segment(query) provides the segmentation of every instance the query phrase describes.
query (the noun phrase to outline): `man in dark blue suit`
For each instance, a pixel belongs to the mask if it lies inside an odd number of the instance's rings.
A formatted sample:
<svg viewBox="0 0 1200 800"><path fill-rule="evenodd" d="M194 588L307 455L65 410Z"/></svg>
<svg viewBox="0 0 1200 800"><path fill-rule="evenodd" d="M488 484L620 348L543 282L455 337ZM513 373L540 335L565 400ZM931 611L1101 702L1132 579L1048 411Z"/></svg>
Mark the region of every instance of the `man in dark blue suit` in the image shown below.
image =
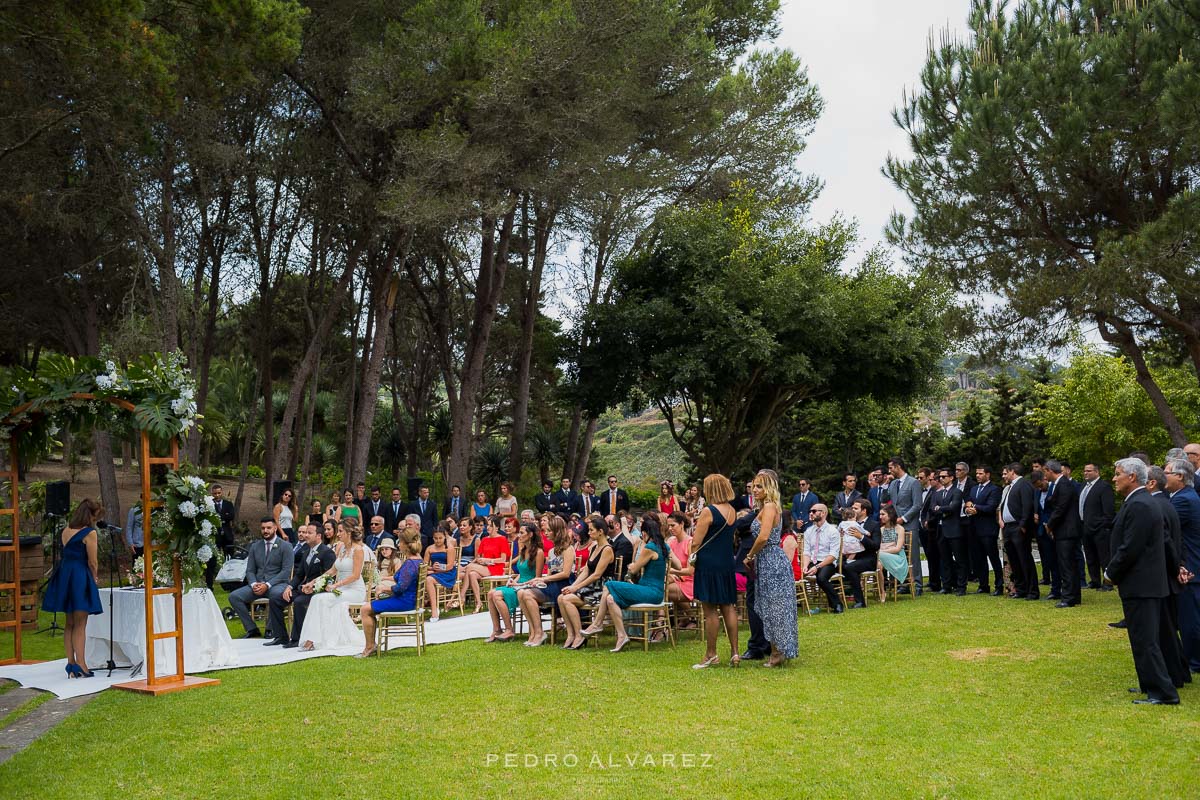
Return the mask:
<svg viewBox="0 0 1200 800"><path fill-rule="evenodd" d="M820 498L811 488L810 482L806 477L798 480L798 492L792 497L791 506L791 511L794 529L798 531L804 531L811 525L810 514L813 507L821 502Z"/></svg>
<svg viewBox="0 0 1200 800"><path fill-rule="evenodd" d="M1194 488L1195 472L1187 459L1177 459L1168 463L1165 472L1167 490L1180 522L1181 551L1179 555L1187 582L1183 585L1177 599L1178 607L1178 619L1184 656L1192 673L1200 673L1200 497Z"/></svg>
<svg viewBox="0 0 1200 800"><path fill-rule="evenodd" d="M436 502L430 498L430 489L426 486L421 486L418 492L418 499L409 504L408 513L417 515L420 519L420 531L423 548L427 548L432 542L432 536L438 521L438 511Z"/></svg>
<svg viewBox="0 0 1200 800"><path fill-rule="evenodd" d="M571 478L564 476L561 480L561 488L552 497L553 512L568 520L572 513L578 513L578 494L571 487Z"/></svg>
<svg viewBox="0 0 1200 800"><path fill-rule="evenodd" d="M868 479L869 487L867 495L872 504L872 512L870 516L871 521L879 522L879 512L883 505L889 499L883 476L884 467L877 467L869 474Z"/></svg>
<svg viewBox="0 0 1200 800"><path fill-rule="evenodd" d="M1135 704L1179 704L1179 695L1170 677L1159 642L1159 633L1163 602L1168 593L1166 577L1163 516L1145 488L1148 467L1140 459L1128 458L1115 462L1114 489L1126 499L1113 520L1111 542L1113 553L1104 573L1104 578L1116 586L1122 602L1139 688L1148 697L1134 700Z"/></svg>
<svg viewBox="0 0 1200 800"><path fill-rule="evenodd" d="M976 594L986 594L990 591L988 566L990 562L995 578L994 596L1003 595L1003 567L999 553L999 541L1000 531L997 514L1001 497L1001 489L991 481L992 472L989 466L983 465L976 468L976 484L964 502L968 514L972 519L972 534L977 541L975 575L980 582Z"/></svg>

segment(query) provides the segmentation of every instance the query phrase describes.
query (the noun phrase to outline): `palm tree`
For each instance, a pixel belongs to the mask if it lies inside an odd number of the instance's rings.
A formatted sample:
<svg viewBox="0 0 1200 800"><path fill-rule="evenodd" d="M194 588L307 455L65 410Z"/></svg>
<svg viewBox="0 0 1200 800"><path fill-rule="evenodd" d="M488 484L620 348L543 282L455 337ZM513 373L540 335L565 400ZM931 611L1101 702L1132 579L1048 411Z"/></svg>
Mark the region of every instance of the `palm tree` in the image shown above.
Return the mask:
<svg viewBox="0 0 1200 800"><path fill-rule="evenodd" d="M549 473L550 467L561 461L563 448L560 437L540 423L536 423L529 428L526 435L526 446L528 458L539 467L539 479L544 482L549 479Z"/></svg>
<svg viewBox="0 0 1200 800"><path fill-rule="evenodd" d="M474 483L491 487L491 497L497 497L499 484L507 479L508 461L508 447L502 441L495 439L489 439L484 441L482 445L472 458L470 474Z"/></svg>

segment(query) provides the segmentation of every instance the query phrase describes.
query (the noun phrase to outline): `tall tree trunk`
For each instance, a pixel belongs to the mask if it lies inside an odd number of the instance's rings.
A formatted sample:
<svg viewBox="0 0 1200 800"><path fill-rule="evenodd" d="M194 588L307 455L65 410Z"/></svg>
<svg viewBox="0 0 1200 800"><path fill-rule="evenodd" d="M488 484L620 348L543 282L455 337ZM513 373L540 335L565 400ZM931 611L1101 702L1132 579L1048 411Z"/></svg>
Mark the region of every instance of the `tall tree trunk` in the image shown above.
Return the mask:
<svg viewBox="0 0 1200 800"><path fill-rule="evenodd" d="M299 410L301 397L319 361L323 342L330 336L334 323L341 309L335 301L324 305L313 335L302 358L296 365L278 433L279 449L287 449ZM347 254L345 267L333 291L334 298L341 298L351 283L357 264L360 248L356 243ZM276 463L279 469L289 460L286 456L281 458L277 450Z"/></svg>
<svg viewBox="0 0 1200 800"><path fill-rule="evenodd" d="M314 422L320 375L319 362L320 358L318 355L318 363L313 372L311 383L311 392L306 413L302 463L300 475L300 487L294 497L302 499L307 507L311 502L307 495L311 462L311 456Z"/></svg>
<svg viewBox="0 0 1200 800"><path fill-rule="evenodd" d="M209 282L207 290L204 321L198 358L192 362L198 373L196 397L197 411L202 416L206 408L209 389L211 363L214 353L216 323L220 298L219 294L224 248L223 232L228 220L232 199L233 184L229 182L222 194L215 226L211 224L205 210L201 210L201 234L202 252L206 252L209 265ZM192 447L188 456L188 460L195 461L201 442L199 430L194 428L188 442ZM197 278L196 309L201 307L199 293L200 282ZM220 236L221 245L217 240Z"/></svg>
<svg viewBox="0 0 1200 800"><path fill-rule="evenodd" d="M451 406L452 428L448 473L449 483L465 486L469 465L474 412L480 406L483 375L491 328L495 319L508 265L508 253L515 213L510 209L500 221L498 233L495 219L486 215L481 220L480 268L475 293L472 319L465 347L462 374L457 402Z"/></svg>
<svg viewBox="0 0 1200 800"><path fill-rule="evenodd" d="M358 382L355 378L358 373L358 362L360 350L358 343L358 332L362 322L362 317L367 289L367 283L365 279L361 287L355 318L355 323L351 332L350 347L350 362L349 379L345 381L347 393L345 429L343 456L343 485L351 486L351 451L357 407Z"/></svg>
<svg viewBox="0 0 1200 800"><path fill-rule="evenodd" d="M372 301L374 322L374 332L363 376L362 388L354 431L354 439L352 445L351 476L356 482L365 478L373 429L374 418L377 410L380 381L399 288L399 279L392 273L389 261L387 272L373 293Z"/></svg>
<svg viewBox="0 0 1200 800"><path fill-rule="evenodd" d="M118 525L123 524L121 503L119 495L110 434L106 431L96 430L93 433L94 458L97 468L102 503L106 511L106 518L111 524Z"/></svg>
<svg viewBox="0 0 1200 800"><path fill-rule="evenodd" d="M234 501L235 519L240 512L245 485L247 481L249 463L254 432L257 428L257 406L254 406L249 415L239 458L240 468L239 481Z"/></svg>
<svg viewBox="0 0 1200 800"><path fill-rule="evenodd" d="M518 356L512 431L510 441L509 478L518 482L521 476L530 400L530 374L535 330L540 308L542 278L547 255L549 238L556 212L552 206L536 206L535 211L535 224L532 263L528 271L528 279L522 310L522 325ZM528 234L526 230L523 252L527 255L529 250Z"/></svg>
<svg viewBox="0 0 1200 800"><path fill-rule="evenodd" d="M580 432L582 426L583 410L581 403L576 403L572 410L571 421L565 451L563 470L563 475L572 476L575 472Z"/></svg>
<svg viewBox="0 0 1200 800"><path fill-rule="evenodd" d="M582 443L578 453L574 460L574 468L570 474L572 479L572 486L579 486L586 475L595 434L599 419L590 416L586 425Z"/></svg>
<svg viewBox="0 0 1200 800"><path fill-rule="evenodd" d="M179 330L178 311L180 286L175 266L176 254L176 219L174 205L175 152L173 134L168 125L165 133L162 172L160 178L160 228L162 240L161 256L158 261L163 313L162 320L162 351L169 353L179 348L178 334Z"/></svg>
<svg viewBox="0 0 1200 800"><path fill-rule="evenodd" d="M1136 380L1146 393L1164 425L1174 447L1184 447L1189 442L1184 429L1177 416L1171 408L1163 392L1150 372L1142 351L1130 327L1122 320L1112 318L1102 313L1097 315L1098 332L1105 341L1118 347L1131 362L1135 369Z"/></svg>

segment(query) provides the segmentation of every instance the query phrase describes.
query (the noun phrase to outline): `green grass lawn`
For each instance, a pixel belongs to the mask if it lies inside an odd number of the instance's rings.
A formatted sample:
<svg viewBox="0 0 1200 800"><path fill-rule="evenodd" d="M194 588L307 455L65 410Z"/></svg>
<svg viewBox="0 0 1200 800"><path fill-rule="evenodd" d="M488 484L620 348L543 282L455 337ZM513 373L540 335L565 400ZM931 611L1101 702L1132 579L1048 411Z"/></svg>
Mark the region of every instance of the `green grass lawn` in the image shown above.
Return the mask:
<svg viewBox="0 0 1200 800"><path fill-rule="evenodd" d="M1117 597L1086 591L1082 608L1060 611L1047 602L1002 601L989 597L932 597L800 620L801 657L784 670L764 670L754 663L693 672L703 647L690 634L674 652L664 645L618 654L465 642L367 660L324 658L276 667L220 671L220 686L153 698L108 690L0 769L0 798L41 798L508 797L512 798L689 797L1197 798L1200 794L1200 683L1184 689L1181 707L1134 707L1125 688L1136 684L1126 636L1104 624L1121 616ZM60 642L29 636L29 657L60 657Z"/></svg>

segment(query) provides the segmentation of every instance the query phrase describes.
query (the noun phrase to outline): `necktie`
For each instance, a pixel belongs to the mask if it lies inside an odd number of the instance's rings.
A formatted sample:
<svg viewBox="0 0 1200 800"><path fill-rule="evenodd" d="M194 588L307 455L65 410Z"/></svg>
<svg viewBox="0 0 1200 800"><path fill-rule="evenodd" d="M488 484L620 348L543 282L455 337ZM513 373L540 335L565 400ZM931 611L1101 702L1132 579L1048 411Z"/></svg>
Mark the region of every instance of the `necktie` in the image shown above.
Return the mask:
<svg viewBox="0 0 1200 800"><path fill-rule="evenodd" d="M424 516L426 505L426 503L423 499L420 503L420 507L422 516Z"/></svg>
<svg viewBox="0 0 1200 800"><path fill-rule="evenodd" d="M454 498L452 501L452 514L458 516L458 499Z"/></svg>
<svg viewBox="0 0 1200 800"><path fill-rule="evenodd" d="M400 504L393 502L393 519L398 518L399 514L398 515L399 510L398 505Z"/></svg>
<svg viewBox="0 0 1200 800"><path fill-rule="evenodd" d="M307 559L306 560L307 564L311 564L315 561L316 549L310 547Z"/></svg>

